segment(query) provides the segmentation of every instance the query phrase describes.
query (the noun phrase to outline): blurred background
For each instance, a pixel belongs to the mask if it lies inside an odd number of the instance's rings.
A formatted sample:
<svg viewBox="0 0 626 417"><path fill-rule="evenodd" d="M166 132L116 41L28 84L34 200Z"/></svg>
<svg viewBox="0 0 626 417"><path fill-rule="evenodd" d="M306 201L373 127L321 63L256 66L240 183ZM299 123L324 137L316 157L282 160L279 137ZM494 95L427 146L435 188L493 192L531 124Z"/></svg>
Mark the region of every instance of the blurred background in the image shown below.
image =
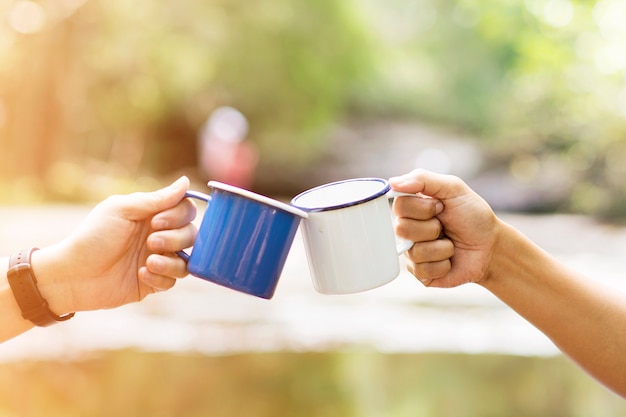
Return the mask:
<svg viewBox="0 0 626 417"><path fill-rule="evenodd" d="M313 185L356 176L393 176L420 167L461 176L509 220L557 256L623 290L626 193L626 0L367 0L353 1L135 0L0 0L0 233L4 255L19 245L41 245L62 237L75 227L94 203L111 194L154 189L185 173L202 192L208 179L236 182L261 193L285 199ZM86 314L64 325L30 334L0 346L0 416L198 415L303 416L614 416L626 414L626 405L560 356L552 344L488 295L471 288L427 292L404 273L391 285L366 294L335 298L316 295L309 282L302 248L295 244L274 301L261 302L190 280L164 295L114 312Z"/></svg>

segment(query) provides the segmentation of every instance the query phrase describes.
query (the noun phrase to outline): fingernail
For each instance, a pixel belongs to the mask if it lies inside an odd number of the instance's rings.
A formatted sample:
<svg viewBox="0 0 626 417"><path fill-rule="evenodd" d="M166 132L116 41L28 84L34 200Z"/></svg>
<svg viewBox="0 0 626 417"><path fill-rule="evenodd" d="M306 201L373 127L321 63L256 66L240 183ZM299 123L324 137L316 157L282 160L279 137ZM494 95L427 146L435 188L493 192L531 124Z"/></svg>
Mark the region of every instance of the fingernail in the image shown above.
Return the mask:
<svg viewBox="0 0 626 417"><path fill-rule="evenodd" d="M440 201L439 200L436 204L435 209L435 214L440 214L444 209L444 204Z"/></svg>

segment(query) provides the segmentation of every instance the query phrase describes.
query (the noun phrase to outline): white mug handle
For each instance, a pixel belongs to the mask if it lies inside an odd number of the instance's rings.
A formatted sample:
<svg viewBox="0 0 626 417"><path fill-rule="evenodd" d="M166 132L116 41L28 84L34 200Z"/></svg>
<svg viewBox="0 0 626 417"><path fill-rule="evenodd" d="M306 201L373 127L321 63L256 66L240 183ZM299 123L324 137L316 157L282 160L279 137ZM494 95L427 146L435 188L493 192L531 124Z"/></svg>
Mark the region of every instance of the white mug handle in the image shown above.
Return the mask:
<svg viewBox="0 0 626 417"><path fill-rule="evenodd" d="M397 254L400 255L407 251L413 246L415 242L402 238L396 236L398 240L396 247ZM416 197L416 194L399 192L392 189L386 193L387 197L390 200L400 196L409 196Z"/></svg>

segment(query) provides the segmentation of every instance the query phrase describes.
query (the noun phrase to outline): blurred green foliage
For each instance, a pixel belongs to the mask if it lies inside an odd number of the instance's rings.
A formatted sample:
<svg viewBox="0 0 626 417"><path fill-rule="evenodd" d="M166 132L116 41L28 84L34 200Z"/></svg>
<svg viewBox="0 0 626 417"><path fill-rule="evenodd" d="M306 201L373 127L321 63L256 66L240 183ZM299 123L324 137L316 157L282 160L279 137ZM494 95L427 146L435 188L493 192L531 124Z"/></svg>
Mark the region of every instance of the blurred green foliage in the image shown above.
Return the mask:
<svg viewBox="0 0 626 417"><path fill-rule="evenodd" d="M91 191L94 177L132 178L160 176L196 166L195 144L197 131L209 113L219 105L232 105L245 112L252 124L251 140L260 145L263 169L279 166L277 175L307 167L324 150L333 127L348 120L398 119L451 126L477 136L496 164L504 165L518 181L539 185L546 176L563 178L568 197L560 209L585 213L623 215L626 211L626 53L626 4L621 0L479 0L301 1L273 0L257 3L240 0L185 0L176 2L141 0L137 2L90 0L41 1L3 0L0 10L9 17L0 28L0 190L6 195L25 184L56 198L70 199Z"/></svg>
<svg viewBox="0 0 626 417"><path fill-rule="evenodd" d="M350 3L325 0L313 2L292 2L284 0L256 3L242 1L205 1L159 2L143 0L131 4L123 0L102 1L90 0L62 18L54 3L41 2L29 10L31 14L38 10L47 18L42 29L33 33L17 33L21 19L2 28L7 42L0 51L0 108L2 115L0 127L0 176L14 184L18 178L44 182L42 189L70 198L78 191L89 188L90 173L131 177L144 174L160 175L196 164L196 132L213 109L221 105L235 105L249 117L254 127L252 139L259 144L265 161L288 159L298 163L319 148L319 132L341 114L351 92L372 67L363 26L354 20ZM17 9L18 2L9 1L2 5L9 15ZM80 183L75 187L67 186L73 181Z"/></svg>
<svg viewBox="0 0 626 417"><path fill-rule="evenodd" d="M552 176L567 189L569 198L558 209L575 212L622 216L626 213L626 85L626 26L620 23L626 16L626 3L620 0L506 0L396 0L381 6L370 0L372 20L380 24L383 35L385 57L377 62L381 75L365 103L376 103L380 113L416 117L471 132L482 141L495 164L505 164L516 180L538 187Z"/></svg>
<svg viewBox="0 0 626 417"><path fill-rule="evenodd" d="M154 354L125 351L110 352L93 359L62 362L21 362L2 365L0 369L0 415L28 417L120 416L133 417L199 416L300 417L366 417L371 416L402 417L467 417L508 416L525 417L548 416L552 417L623 416L626 410L624 401L600 386L563 357L537 358L491 355L462 355L444 354L390 355L367 350L356 350L351 352L249 354L215 357L194 355Z"/></svg>

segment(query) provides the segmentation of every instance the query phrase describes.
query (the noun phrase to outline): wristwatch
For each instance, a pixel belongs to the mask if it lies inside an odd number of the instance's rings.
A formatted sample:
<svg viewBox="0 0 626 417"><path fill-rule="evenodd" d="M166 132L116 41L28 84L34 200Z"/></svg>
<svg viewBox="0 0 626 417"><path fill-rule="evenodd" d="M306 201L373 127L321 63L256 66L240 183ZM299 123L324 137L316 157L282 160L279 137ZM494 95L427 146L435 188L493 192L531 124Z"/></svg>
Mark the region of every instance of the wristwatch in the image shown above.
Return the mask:
<svg viewBox="0 0 626 417"><path fill-rule="evenodd" d="M48 303L42 296L37 286L37 281L31 269L30 260L32 253L39 248L31 248L16 253L10 257L7 279L16 300L21 310L23 318L29 320L36 325L44 327L49 326L60 321L65 321L73 317L75 313L71 313L61 316L59 316L49 310Z"/></svg>

